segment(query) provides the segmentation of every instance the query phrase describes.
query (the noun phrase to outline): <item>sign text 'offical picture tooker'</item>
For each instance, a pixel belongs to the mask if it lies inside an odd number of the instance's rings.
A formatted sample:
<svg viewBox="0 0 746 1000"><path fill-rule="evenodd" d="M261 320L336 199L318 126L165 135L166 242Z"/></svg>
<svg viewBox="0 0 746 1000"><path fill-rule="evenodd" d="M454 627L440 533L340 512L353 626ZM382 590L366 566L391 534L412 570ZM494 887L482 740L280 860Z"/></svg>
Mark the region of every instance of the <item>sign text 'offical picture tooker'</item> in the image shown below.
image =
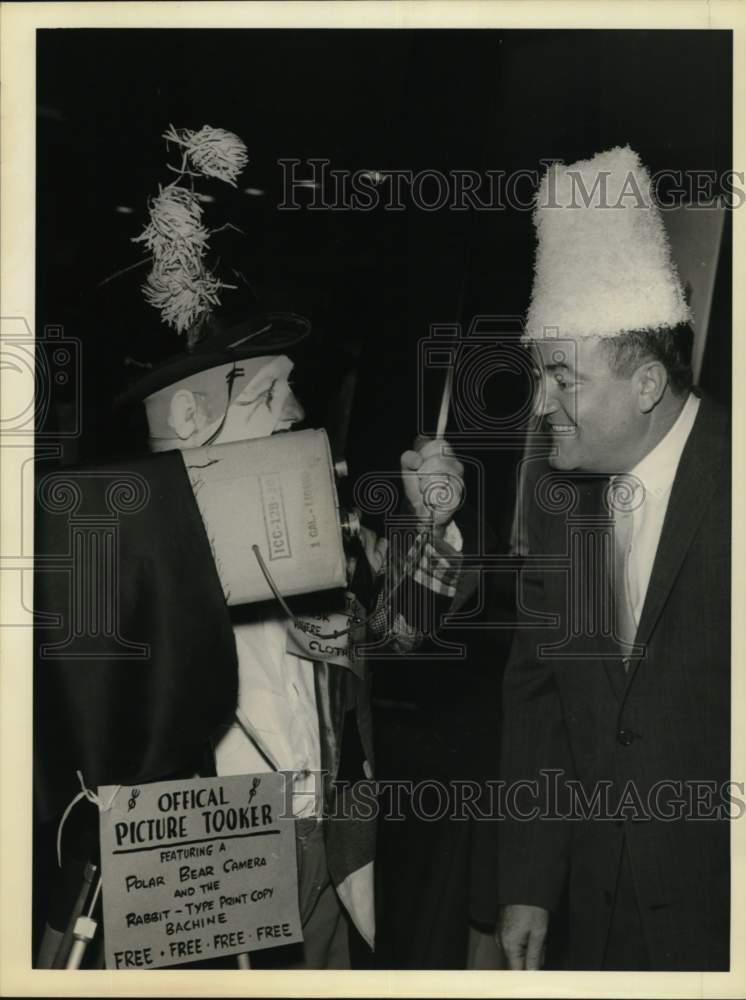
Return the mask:
<svg viewBox="0 0 746 1000"><path fill-rule="evenodd" d="M283 775L263 774L161 782L116 790L112 785L99 788L99 799L112 805L100 813L105 950L108 969L164 967L257 950L302 940L297 895L297 870L294 821L284 813Z"/></svg>

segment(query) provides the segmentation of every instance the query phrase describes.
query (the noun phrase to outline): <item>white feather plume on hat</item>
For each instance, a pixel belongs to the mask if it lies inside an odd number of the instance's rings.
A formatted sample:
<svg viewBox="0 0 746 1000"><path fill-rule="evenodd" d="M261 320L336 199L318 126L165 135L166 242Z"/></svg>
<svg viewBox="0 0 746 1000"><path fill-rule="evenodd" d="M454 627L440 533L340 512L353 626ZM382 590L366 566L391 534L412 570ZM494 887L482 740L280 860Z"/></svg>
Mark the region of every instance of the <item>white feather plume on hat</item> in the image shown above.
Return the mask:
<svg viewBox="0 0 746 1000"><path fill-rule="evenodd" d="M654 200L650 175L634 151L627 146L618 147L570 165L554 163L549 167L538 190L534 218L538 239L533 290L524 335L529 338L558 337L615 336L627 331L670 328L692 320L674 264L659 209Z"/></svg>

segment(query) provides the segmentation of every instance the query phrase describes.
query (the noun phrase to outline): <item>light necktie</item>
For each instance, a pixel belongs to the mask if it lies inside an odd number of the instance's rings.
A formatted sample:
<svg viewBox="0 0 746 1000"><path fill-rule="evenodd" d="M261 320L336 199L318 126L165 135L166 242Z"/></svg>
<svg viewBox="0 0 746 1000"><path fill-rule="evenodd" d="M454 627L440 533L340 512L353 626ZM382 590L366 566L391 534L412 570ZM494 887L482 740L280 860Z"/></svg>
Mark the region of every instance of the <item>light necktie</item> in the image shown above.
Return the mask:
<svg viewBox="0 0 746 1000"><path fill-rule="evenodd" d="M614 523L614 562L613 585L615 608L615 636L619 643L624 656L625 673L629 666L629 657L635 640L637 628L634 612L634 598L629 570L630 557L633 539L633 510L635 506L635 482L630 477L616 476L612 480L612 503Z"/></svg>

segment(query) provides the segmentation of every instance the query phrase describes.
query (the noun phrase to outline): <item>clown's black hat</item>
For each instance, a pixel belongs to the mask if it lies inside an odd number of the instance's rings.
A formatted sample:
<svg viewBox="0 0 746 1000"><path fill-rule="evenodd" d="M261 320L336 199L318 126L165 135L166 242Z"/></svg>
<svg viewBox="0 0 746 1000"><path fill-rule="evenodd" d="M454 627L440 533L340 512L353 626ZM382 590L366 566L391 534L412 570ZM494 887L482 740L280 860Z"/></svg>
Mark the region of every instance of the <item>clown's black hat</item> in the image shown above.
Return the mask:
<svg viewBox="0 0 746 1000"><path fill-rule="evenodd" d="M116 399L114 405L117 410L127 409L156 392L189 376L233 361L281 353L307 338L311 328L309 320L295 313L283 312L261 312L222 328L214 318L209 331L190 351L172 356L144 371Z"/></svg>

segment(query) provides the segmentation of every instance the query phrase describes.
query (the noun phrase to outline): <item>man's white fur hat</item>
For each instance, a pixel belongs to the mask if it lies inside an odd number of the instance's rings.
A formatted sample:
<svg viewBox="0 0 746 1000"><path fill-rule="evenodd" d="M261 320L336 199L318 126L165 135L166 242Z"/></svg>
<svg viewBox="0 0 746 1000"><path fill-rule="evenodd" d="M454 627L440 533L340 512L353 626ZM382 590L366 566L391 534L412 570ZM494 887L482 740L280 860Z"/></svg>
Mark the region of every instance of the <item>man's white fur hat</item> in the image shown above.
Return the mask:
<svg viewBox="0 0 746 1000"><path fill-rule="evenodd" d="M692 320L671 255L659 209L654 200L650 175L635 152L625 145L568 166L557 163L550 165L538 190L534 218L538 240L532 296L526 323L525 336L534 339L548 336L571 337L612 337L628 331L669 329Z"/></svg>

